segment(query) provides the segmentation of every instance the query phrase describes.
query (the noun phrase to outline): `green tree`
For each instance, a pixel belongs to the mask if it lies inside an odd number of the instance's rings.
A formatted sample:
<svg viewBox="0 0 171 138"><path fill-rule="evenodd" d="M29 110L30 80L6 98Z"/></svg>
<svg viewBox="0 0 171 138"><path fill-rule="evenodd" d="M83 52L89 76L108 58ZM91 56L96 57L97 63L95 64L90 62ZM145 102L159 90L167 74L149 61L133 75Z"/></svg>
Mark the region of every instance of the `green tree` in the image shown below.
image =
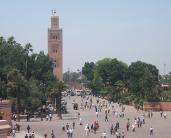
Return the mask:
<svg viewBox="0 0 171 138"><path fill-rule="evenodd" d="M18 121L20 121L20 117L19 117L21 106L21 99L24 97L28 96L28 86L27 79L26 81L23 75L22 77L22 74L16 69L12 69L8 74L8 82L7 84L9 96L10 95L14 97L16 97L17 101L17 117Z"/></svg>
<svg viewBox="0 0 171 138"><path fill-rule="evenodd" d="M158 100L158 97L157 97L159 93L158 86L159 85L158 78L158 71L156 67L150 64L145 63L140 61L139 61L132 63L129 67L128 71L129 77L129 89L132 94L140 98L138 99L143 99L149 101L153 101Z"/></svg>
<svg viewBox="0 0 171 138"><path fill-rule="evenodd" d="M53 102L56 106L56 112L58 115L60 119L61 117L61 102L62 94L61 96L62 91L64 91L66 87L65 87L64 83L60 81L61 82L55 83L57 82L52 82L51 85L51 87L49 91L50 93L49 94Z"/></svg>
<svg viewBox="0 0 171 138"><path fill-rule="evenodd" d="M94 70L95 66L94 62L86 62L82 68L82 74L88 79L86 80L92 81L94 77Z"/></svg>

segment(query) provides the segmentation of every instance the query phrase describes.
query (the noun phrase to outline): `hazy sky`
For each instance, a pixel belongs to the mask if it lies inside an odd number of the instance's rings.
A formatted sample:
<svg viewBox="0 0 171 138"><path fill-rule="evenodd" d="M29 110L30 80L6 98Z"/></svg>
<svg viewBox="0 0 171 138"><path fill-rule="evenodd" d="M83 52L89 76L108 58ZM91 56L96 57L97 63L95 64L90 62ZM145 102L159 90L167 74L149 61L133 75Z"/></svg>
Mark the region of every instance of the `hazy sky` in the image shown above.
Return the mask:
<svg viewBox="0 0 171 138"><path fill-rule="evenodd" d="M5 37L14 36L17 41L23 44L30 42L33 46L35 52L44 51L47 53L47 30L50 25L51 10L56 9L58 14L60 17L60 25L63 29L63 38L64 70L65 72L69 67L71 71L75 71L80 68L87 61L96 61L105 57L116 58L129 64L138 60L139 60L156 65L162 75L164 71L164 64L166 64L166 72L171 71L171 0L26 0L1 0L0 7L0 35Z"/></svg>

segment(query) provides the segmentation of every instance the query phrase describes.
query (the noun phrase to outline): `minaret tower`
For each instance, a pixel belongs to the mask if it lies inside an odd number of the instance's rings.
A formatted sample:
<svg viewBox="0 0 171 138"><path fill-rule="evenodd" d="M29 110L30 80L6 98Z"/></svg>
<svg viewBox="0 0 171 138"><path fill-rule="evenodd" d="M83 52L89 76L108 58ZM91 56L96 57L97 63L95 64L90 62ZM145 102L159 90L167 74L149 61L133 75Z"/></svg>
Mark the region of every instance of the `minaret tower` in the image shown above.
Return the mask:
<svg viewBox="0 0 171 138"><path fill-rule="evenodd" d="M61 81L63 81L63 47L62 30L63 29L59 28L59 16L57 16L56 11L53 10L52 12L51 21L51 26L48 30L48 54L49 58L53 61L53 72L56 77Z"/></svg>

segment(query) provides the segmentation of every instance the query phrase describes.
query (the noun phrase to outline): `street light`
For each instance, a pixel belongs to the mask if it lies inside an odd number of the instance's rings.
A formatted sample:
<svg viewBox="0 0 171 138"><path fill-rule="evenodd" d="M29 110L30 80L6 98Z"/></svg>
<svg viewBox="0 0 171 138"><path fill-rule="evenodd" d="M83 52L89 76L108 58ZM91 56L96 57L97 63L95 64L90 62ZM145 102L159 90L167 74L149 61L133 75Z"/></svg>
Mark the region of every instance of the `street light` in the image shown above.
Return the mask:
<svg viewBox="0 0 171 138"><path fill-rule="evenodd" d="M83 84L82 80L83 78L82 74L82 70L77 69L78 73L79 73L80 77L79 76L81 83L81 89L83 89Z"/></svg>

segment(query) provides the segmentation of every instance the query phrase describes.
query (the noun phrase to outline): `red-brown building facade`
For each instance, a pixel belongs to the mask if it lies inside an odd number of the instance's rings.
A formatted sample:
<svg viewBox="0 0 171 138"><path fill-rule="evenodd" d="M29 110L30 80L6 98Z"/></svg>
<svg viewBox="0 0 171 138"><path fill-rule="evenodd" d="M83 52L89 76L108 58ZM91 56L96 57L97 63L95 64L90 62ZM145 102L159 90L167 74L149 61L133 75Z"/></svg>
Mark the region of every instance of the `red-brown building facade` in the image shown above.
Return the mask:
<svg viewBox="0 0 171 138"><path fill-rule="evenodd" d="M51 21L51 26L48 30L48 53L49 57L53 62L53 72L56 77L61 81L63 81L63 43L62 30L63 29L59 28L59 15L58 17L55 11L52 12Z"/></svg>

